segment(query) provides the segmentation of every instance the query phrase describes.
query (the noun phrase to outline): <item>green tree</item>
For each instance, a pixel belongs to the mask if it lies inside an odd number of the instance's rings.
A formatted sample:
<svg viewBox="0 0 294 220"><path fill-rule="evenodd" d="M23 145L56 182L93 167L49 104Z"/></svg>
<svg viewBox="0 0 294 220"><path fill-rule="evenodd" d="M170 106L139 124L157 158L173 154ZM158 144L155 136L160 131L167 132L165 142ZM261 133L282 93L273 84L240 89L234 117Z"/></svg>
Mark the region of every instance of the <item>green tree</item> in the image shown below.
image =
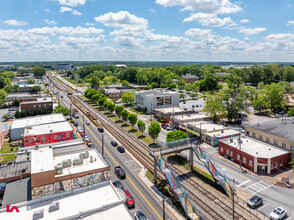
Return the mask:
<svg viewBox="0 0 294 220"><path fill-rule="evenodd" d="M36 84L35 80L32 78L28 78L30 79L27 79L26 83L29 84Z"/></svg>
<svg viewBox="0 0 294 220"><path fill-rule="evenodd" d="M144 130L145 132L146 127L145 123L143 121L139 120L137 123L137 125L139 129L143 136L143 134Z"/></svg>
<svg viewBox="0 0 294 220"><path fill-rule="evenodd" d="M127 110L123 110L121 114L122 115L122 119L124 120L125 124L128 119L129 113Z"/></svg>
<svg viewBox="0 0 294 220"><path fill-rule="evenodd" d="M160 86L160 88L167 88L168 87L167 84L162 83Z"/></svg>
<svg viewBox="0 0 294 220"><path fill-rule="evenodd" d="M283 72L284 80L288 82L290 82L294 81L294 68L290 66L284 66L283 68Z"/></svg>
<svg viewBox="0 0 294 220"><path fill-rule="evenodd" d="M264 87L264 82L259 82L257 88L258 86L258 89L262 90Z"/></svg>
<svg viewBox="0 0 294 220"><path fill-rule="evenodd" d="M41 86L35 85L37 86L33 86L31 92L33 93L37 93L41 91Z"/></svg>
<svg viewBox="0 0 294 220"><path fill-rule="evenodd" d="M166 140L166 142L169 142L182 139L188 138L188 134L187 133L180 130L176 131L167 133Z"/></svg>
<svg viewBox="0 0 294 220"><path fill-rule="evenodd" d="M38 66L34 66L32 69L32 73L33 73L35 78L40 78L46 74L46 71L44 67Z"/></svg>
<svg viewBox="0 0 294 220"><path fill-rule="evenodd" d="M98 100L98 101L100 108L105 105L104 104L106 101L107 103L107 101L105 97L100 97Z"/></svg>
<svg viewBox="0 0 294 220"><path fill-rule="evenodd" d="M254 110L259 111L260 114L261 112L267 109L267 105L265 101L260 97L258 97L252 101L253 106Z"/></svg>
<svg viewBox="0 0 294 220"><path fill-rule="evenodd" d="M129 114L128 119L129 121L132 126L133 128L134 126L137 122L137 115L135 114Z"/></svg>
<svg viewBox="0 0 294 220"><path fill-rule="evenodd" d="M59 103L57 104L59 105L54 108L52 113L61 113L65 116L69 115L70 114L70 110L67 108L63 106Z"/></svg>
<svg viewBox="0 0 294 220"><path fill-rule="evenodd" d="M129 87L129 82L127 80L123 80L121 83L123 87Z"/></svg>
<svg viewBox="0 0 294 220"><path fill-rule="evenodd" d="M130 91L123 93L122 96L121 101L122 99L122 103L127 104L132 104L134 101L134 92Z"/></svg>
<svg viewBox="0 0 294 220"><path fill-rule="evenodd" d="M0 104L2 104L5 100L7 94L4 90L0 89Z"/></svg>
<svg viewBox="0 0 294 220"><path fill-rule="evenodd" d="M3 120L6 121L10 118L9 117L8 114L4 114L2 117Z"/></svg>
<svg viewBox="0 0 294 220"><path fill-rule="evenodd" d="M241 77L236 74L230 74L227 79L226 81L228 85L228 88L233 89L235 89L240 88L240 87L243 83L243 81Z"/></svg>
<svg viewBox="0 0 294 220"><path fill-rule="evenodd" d="M111 114L113 112L115 108L115 104L111 102L108 102L107 104L107 108Z"/></svg>
<svg viewBox="0 0 294 220"><path fill-rule="evenodd" d="M153 140L156 140L157 139L159 134L161 130L160 124L156 122L152 122L148 128L148 133Z"/></svg>
<svg viewBox="0 0 294 220"><path fill-rule="evenodd" d="M285 105L287 104L287 100L285 99L284 92L284 88L275 83L273 83L269 85L265 85L263 91L262 91L265 97L264 98L265 102L266 100L267 105L273 112L276 110L280 109L284 109Z"/></svg>
<svg viewBox="0 0 294 220"><path fill-rule="evenodd" d="M9 79L15 78L15 75L13 71L8 71L10 72L5 72L5 73Z"/></svg>
<svg viewBox="0 0 294 220"><path fill-rule="evenodd" d="M155 89L157 86L158 85L154 82L152 82L151 85L152 89Z"/></svg>
<svg viewBox="0 0 294 220"><path fill-rule="evenodd" d="M294 107L290 108L287 112L287 116L290 117L294 117Z"/></svg>
<svg viewBox="0 0 294 220"><path fill-rule="evenodd" d="M208 73L204 79L199 81L199 83L198 83L200 91L217 91L219 89L218 82L216 75L214 75L210 73Z"/></svg>
<svg viewBox="0 0 294 220"><path fill-rule="evenodd" d="M179 96L179 98L185 100L185 94L184 93L180 93Z"/></svg>
<svg viewBox="0 0 294 220"><path fill-rule="evenodd" d="M12 101L12 105L18 107L19 107L20 103L20 101L16 99Z"/></svg>
<svg viewBox="0 0 294 220"><path fill-rule="evenodd" d="M175 89L176 88L176 84L174 83L170 83L169 85L169 89Z"/></svg>
<svg viewBox="0 0 294 220"><path fill-rule="evenodd" d="M8 93L14 93L14 89L12 85L5 85L3 88L3 90L7 91L5 92Z"/></svg>
<svg viewBox="0 0 294 220"><path fill-rule="evenodd" d="M124 110L124 106L115 106L115 109L114 109L118 117L120 118L123 110Z"/></svg>
<svg viewBox="0 0 294 220"><path fill-rule="evenodd" d="M14 93L20 92L19 85L13 85L13 89Z"/></svg>
<svg viewBox="0 0 294 220"><path fill-rule="evenodd" d="M289 163L290 167L294 170L294 156Z"/></svg>
<svg viewBox="0 0 294 220"><path fill-rule="evenodd" d="M224 109L222 105L222 101L219 95L215 95L209 94L206 97L206 102L203 111L207 113L214 121L219 121L220 118L219 118L218 114L220 114L224 112Z"/></svg>
<svg viewBox="0 0 294 220"><path fill-rule="evenodd" d="M97 76L93 76L91 82L91 88L96 89L98 89L100 85L100 80Z"/></svg>

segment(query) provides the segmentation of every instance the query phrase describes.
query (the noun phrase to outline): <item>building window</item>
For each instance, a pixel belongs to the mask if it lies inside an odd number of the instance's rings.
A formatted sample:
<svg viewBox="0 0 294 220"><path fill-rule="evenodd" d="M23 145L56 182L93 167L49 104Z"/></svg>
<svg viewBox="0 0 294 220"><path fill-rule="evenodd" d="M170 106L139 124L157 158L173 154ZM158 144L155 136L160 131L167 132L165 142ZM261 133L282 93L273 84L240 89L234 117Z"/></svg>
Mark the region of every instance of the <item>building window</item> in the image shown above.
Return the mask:
<svg viewBox="0 0 294 220"><path fill-rule="evenodd" d="M44 108L45 107L48 105L44 104Z"/></svg>
<svg viewBox="0 0 294 220"><path fill-rule="evenodd" d="M240 154L237 154L237 160L241 161L240 160Z"/></svg>
<svg viewBox="0 0 294 220"><path fill-rule="evenodd" d="M165 96L165 105L171 105L172 104L171 101L172 100L171 96Z"/></svg>
<svg viewBox="0 0 294 220"><path fill-rule="evenodd" d="M275 162L275 166L277 169L278 165L278 162Z"/></svg>
<svg viewBox="0 0 294 220"><path fill-rule="evenodd" d="M223 147L222 148L221 146L220 151L223 152Z"/></svg>
<svg viewBox="0 0 294 220"><path fill-rule="evenodd" d="M271 165L271 169L275 168L274 167L274 163L272 161Z"/></svg>
<svg viewBox="0 0 294 220"><path fill-rule="evenodd" d="M66 134L66 138L69 138L69 134L67 132Z"/></svg>
<svg viewBox="0 0 294 220"><path fill-rule="evenodd" d="M268 142L270 142L270 138L266 137L266 142L270 143Z"/></svg>
<svg viewBox="0 0 294 220"><path fill-rule="evenodd" d="M36 108L36 105L34 105L33 108Z"/></svg>
<svg viewBox="0 0 294 220"><path fill-rule="evenodd" d="M286 144L284 143L282 143L282 147L285 148L286 148Z"/></svg>
<svg viewBox="0 0 294 220"><path fill-rule="evenodd" d="M274 140L274 145L278 145L278 141Z"/></svg>
<svg viewBox="0 0 294 220"><path fill-rule="evenodd" d="M294 150L294 146L292 144L291 149L292 150Z"/></svg>
<svg viewBox="0 0 294 220"><path fill-rule="evenodd" d="M243 163L247 164L246 163L246 157L243 157Z"/></svg>
<svg viewBox="0 0 294 220"><path fill-rule="evenodd" d="M57 139L57 135L55 135L54 137L55 141Z"/></svg>
<svg viewBox="0 0 294 220"><path fill-rule="evenodd" d="M246 135L249 135L249 131L246 131Z"/></svg>
<svg viewBox="0 0 294 220"><path fill-rule="evenodd" d="M229 155L229 151L230 150L226 149L226 154Z"/></svg>
<svg viewBox="0 0 294 220"><path fill-rule="evenodd" d="M39 109L41 106L41 104L39 104Z"/></svg>
<svg viewBox="0 0 294 220"><path fill-rule="evenodd" d="M164 97L156 97L156 106L160 106L164 105Z"/></svg>
<svg viewBox="0 0 294 220"><path fill-rule="evenodd" d="M42 141L45 142L45 137L42 137Z"/></svg>
<svg viewBox="0 0 294 220"><path fill-rule="evenodd" d="M283 160L280 160L280 166L283 166Z"/></svg>
<svg viewBox="0 0 294 220"><path fill-rule="evenodd" d="M49 104L49 107L51 107L51 104Z"/></svg>
<svg viewBox="0 0 294 220"><path fill-rule="evenodd" d="M251 134L254 136L252 137L256 137L256 134L255 133Z"/></svg>
<svg viewBox="0 0 294 220"><path fill-rule="evenodd" d="M233 153L234 152L230 151L230 156L233 157Z"/></svg>
<svg viewBox="0 0 294 220"><path fill-rule="evenodd" d="M263 136L261 135L259 135L259 139L262 140L263 138Z"/></svg>
<svg viewBox="0 0 294 220"><path fill-rule="evenodd" d="M253 167L252 166L252 160L249 160L249 166Z"/></svg>

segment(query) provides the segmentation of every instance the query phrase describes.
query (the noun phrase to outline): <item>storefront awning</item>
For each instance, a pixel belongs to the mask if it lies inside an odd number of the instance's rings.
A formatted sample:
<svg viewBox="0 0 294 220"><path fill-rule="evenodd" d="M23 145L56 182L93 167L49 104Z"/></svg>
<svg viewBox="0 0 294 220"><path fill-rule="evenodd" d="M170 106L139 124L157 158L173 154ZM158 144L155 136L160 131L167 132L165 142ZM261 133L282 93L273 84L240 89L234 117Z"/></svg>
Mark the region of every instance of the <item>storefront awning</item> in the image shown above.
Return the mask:
<svg viewBox="0 0 294 220"><path fill-rule="evenodd" d="M186 128L186 132L191 133L195 135L200 137L200 133L188 128Z"/></svg>

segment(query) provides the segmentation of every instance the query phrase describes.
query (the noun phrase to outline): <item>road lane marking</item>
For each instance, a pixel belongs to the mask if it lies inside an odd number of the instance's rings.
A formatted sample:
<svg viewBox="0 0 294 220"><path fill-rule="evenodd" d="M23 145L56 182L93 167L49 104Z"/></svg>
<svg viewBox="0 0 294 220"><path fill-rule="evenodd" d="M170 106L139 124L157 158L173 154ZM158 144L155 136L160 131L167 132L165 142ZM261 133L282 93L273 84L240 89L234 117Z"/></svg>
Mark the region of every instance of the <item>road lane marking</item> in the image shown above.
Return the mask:
<svg viewBox="0 0 294 220"><path fill-rule="evenodd" d="M249 180L245 181L242 183L236 186L237 187L239 187L251 181L252 180L247 179Z"/></svg>
<svg viewBox="0 0 294 220"><path fill-rule="evenodd" d="M274 185L272 184L268 186L253 193L252 195L254 195L259 192L271 187L272 186Z"/></svg>
<svg viewBox="0 0 294 220"><path fill-rule="evenodd" d="M264 205L263 205L259 208L257 209L260 210L264 208L270 204L268 203Z"/></svg>
<svg viewBox="0 0 294 220"><path fill-rule="evenodd" d="M264 181L262 180L258 182L248 186L242 189L244 190L253 186L262 182Z"/></svg>

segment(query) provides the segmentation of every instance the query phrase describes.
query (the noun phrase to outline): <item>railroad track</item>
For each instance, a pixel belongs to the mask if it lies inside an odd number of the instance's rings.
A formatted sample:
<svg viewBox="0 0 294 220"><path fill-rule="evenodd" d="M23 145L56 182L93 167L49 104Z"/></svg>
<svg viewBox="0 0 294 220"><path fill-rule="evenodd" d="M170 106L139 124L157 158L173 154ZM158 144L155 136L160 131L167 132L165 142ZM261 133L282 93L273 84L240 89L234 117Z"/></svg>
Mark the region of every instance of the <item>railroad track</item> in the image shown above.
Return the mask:
<svg viewBox="0 0 294 220"><path fill-rule="evenodd" d="M117 138L119 142L123 144L144 166L152 172L153 170L153 158L149 154L152 150L143 142L136 137L129 133L125 130L115 123L109 118L100 112L89 103L85 103L84 99L79 96L73 96L72 101L76 102L76 104L100 118L98 119L102 125L106 129L113 135ZM186 189L189 191L192 198L202 210L202 211L208 219L229 219L233 219L233 213L231 207L222 201L196 182L194 181L178 168L174 167L178 175L185 181L189 183L189 187L194 189ZM239 204L235 203L237 208L242 209L247 213L245 217L236 210L235 211L235 219L244 220L248 219L248 216L252 216L252 213L240 206ZM165 176L159 168L158 171L159 179L165 180ZM54 79L54 84L60 86L60 82ZM217 212L215 205L223 211L221 213ZM71 92L68 88L64 87L60 87L67 92ZM212 205L207 203L207 199L214 204ZM255 219L258 219L257 215Z"/></svg>

